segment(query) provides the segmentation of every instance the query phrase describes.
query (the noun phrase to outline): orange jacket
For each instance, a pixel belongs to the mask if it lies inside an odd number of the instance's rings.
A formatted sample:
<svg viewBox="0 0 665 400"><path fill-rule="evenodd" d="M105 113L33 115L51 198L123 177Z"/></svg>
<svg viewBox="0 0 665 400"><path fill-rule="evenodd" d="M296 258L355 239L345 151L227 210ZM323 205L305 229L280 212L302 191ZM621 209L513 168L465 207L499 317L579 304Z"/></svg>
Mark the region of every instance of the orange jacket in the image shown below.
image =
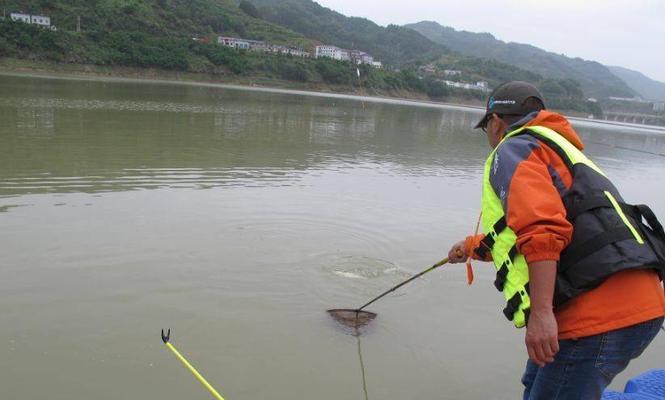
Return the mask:
<svg viewBox="0 0 665 400"><path fill-rule="evenodd" d="M512 165L507 174L502 174L508 182L495 182L508 190L502 198L508 225L516 233L518 250L530 262L545 260L559 260L561 252L571 240L573 227L566 217L566 211L559 194L572 186L572 175L560 157L549 147L540 141L531 139L503 143L500 156L511 159ZM625 327L665 315L665 294L656 270L628 270L613 275L599 286L574 298L555 311L560 339L585 337ZM524 126L545 126L559 133L580 150L584 150L584 144L570 124L563 116L549 111L541 111ZM465 243L466 253L478 259L475 251L484 235L467 236Z"/></svg>
<svg viewBox="0 0 665 400"><path fill-rule="evenodd" d="M566 211L562 201L560 191L567 189L572 185L572 176L567 167L555 151L537 139L535 144L522 141L508 142L502 145L500 157L510 158L509 174L502 174L504 181L496 184L508 189L503 199L507 223L516 234L518 250L530 262L545 260L559 260L560 254L571 240L573 228L571 224L566 218ZM556 131L582 151L584 147L583 143L568 121L561 115L547 111L542 111L524 126L544 126ZM465 246L466 251L476 259L481 259L472 250L478 248L482 235L466 237Z"/></svg>

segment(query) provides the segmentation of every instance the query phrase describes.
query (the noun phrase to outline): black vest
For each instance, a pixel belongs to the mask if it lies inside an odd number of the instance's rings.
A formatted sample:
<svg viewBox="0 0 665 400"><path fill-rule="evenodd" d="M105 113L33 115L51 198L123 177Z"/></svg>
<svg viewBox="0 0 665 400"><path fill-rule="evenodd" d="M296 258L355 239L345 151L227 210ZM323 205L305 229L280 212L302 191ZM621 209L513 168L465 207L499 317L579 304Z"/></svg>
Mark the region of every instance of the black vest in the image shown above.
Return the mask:
<svg viewBox="0 0 665 400"><path fill-rule="evenodd" d="M567 213L567 217L574 229L571 241L562 252L558 267L554 303L555 307L561 305L580 294L598 286L611 275L620 271L635 269L657 269L662 280L665 275L665 231L649 207L643 205L635 206L626 204L619 192L609 179L583 163L573 164L563 150L555 143L547 138L532 131L525 130L524 134L531 134L546 144L560 156L571 172L573 182L571 187L563 193L562 199ZM635 234L644 242L639 243Z"/></svg>

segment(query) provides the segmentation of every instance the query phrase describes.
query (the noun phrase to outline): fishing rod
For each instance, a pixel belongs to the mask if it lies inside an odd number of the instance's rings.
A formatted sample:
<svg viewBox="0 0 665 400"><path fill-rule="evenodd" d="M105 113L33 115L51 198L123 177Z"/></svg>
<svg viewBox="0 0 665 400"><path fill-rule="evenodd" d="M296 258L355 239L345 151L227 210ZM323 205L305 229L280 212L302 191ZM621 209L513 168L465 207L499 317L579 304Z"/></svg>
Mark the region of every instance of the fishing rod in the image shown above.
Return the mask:
<svg viewBox="0 0 665 400"><path fill-rule="evenodd" d="M165 335L163 328L162 328L161 334L162 340L164 343L178 358L189 370L199 381L211 394L212 396L218 400L225 400L207 381L180 353L169 341L170 339L170 328Z"/></svg>

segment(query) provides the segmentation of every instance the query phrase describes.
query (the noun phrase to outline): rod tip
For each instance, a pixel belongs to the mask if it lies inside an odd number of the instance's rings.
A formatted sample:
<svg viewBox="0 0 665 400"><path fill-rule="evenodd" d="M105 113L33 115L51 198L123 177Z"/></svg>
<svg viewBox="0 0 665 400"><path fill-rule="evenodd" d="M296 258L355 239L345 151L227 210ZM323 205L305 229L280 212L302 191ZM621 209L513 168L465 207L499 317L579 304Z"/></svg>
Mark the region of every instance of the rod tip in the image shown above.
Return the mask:
<svg viewBox="0 0 665 400"><path fill-rule="evenodd" d="M164 330L163 328L161 331L161 336L162 340L165 344L169 342L170 336L170 327L165 335Z"/></svg>

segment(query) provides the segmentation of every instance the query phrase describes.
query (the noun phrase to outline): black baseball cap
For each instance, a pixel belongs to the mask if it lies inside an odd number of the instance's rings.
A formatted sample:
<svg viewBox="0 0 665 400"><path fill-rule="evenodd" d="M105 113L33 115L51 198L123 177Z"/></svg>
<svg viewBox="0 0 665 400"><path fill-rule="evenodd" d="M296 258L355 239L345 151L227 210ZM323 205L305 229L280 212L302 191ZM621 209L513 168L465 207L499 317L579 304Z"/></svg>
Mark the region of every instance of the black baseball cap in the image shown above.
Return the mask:
<svg viewBox="0 0 665 400"><path fill-rule="evenodd" d="M491 114L510 115L525 115L534 110L523 107L527 99L534 97L541 101L544 109L544 102L543 97L536 87L529 83L522 81L512 81L504 83L499 86L490 94L486 107L486 112L482 119L475 125L474 130L485 126Z"/></svg>

